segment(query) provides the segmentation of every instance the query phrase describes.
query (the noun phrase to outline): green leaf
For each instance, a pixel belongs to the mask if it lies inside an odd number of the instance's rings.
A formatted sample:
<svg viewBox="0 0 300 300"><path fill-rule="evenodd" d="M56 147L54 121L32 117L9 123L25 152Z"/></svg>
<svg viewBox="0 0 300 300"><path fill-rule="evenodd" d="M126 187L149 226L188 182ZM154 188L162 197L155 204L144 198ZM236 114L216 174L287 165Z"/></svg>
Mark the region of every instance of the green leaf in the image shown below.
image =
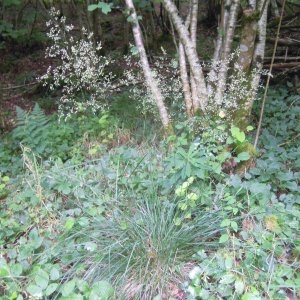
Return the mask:
<svg viewBox="0 0 300 300"><path fill-rule="evenodd" d="M40 286L34 285L29 285L26 289L29 294L34 297L42 297L43 295L43 290Z"/></svg>
<svg viewBox="0 0 300 300"><path fill-rule="evenodd" d="M139 51L137 47L135 46L131 46L130 49L131 54L134 56L139 54Z"/></svg>
<svg viewBox="0 0 300 300"><path fill-rule="evenodd" d="M88 5L88 11L93 11L99 8L98 4L92 4Z"/></svg>
<svg viewBox="0 0 300 300"><path fill-rule="evenodd" d="M9 177L8 176L4 176L3 178L2 176L2 181L6 183L9 181Z"/></svg>
<svg viewBox="0 0 300 300"><path fill-rule="evenodd" d="M75 223L75 219L74 218L71 218L67 219L67 220L64 227L65 227L65 229L69 231L70 230L71 230Z"/></svg>
<svg viewBox="0 0 300 300"><path fill-rule="evenodd" d="M55 292L59 285L60 284L54 283L52 283L46 288L45 293L46 296L50 296L51 294Z"/></svg>
<svg viewBox="0 0 300 300"><path fill-rule="evenodd" d="M50 279L54 281L60 278L60 274L59 269L55 268L52 268L50 272Z"/></svg>
<svg viewBox="0 0 300 300"><path fill-rule="evenodd" d="M11 274L14 276L20 276L22 273L23 269L21 264L17 263L11 266Z"/></svg>
<svg viewBox="0 0 300 300"><path fill-rule="evenodd" d="M238 225L235 221L231 221L230 224L231 228L236 232L238 231Z"/></svg>
<svg viewBox="0 0 300 300"><path fill-rule="evenodd" d="M224 243L228 241L229 239L229 238L228 234L225 234L221 235L221 236L219 240L219 243Z"/></svg>
<svg viewBox="0 0 300 300"><path fill-rule="evenodd" d="M1 266L0 269L0 277L3 277L8 276L9 273L9 269L7 265L3 265L5 266Z"/></svg>
<svg viewBox="0 0 300 300"><path fill-rule="evenodd" d="M40 268L35 276L35 283L44 290L48 285L49 281L49 277L48 273L41 269Z"/></svg>
<svg viewBox="0 0 300 300"><path fill-rule="evenodd" d="M222 277L220 281L221 284L229 284L234 282L235 281L235 277L234 274L229 274L231 273L227 274L226 274L223 276Z"/></svg>
<svg viewBox="0 0 300 300"><path fill-rule="evenodd" d="M250 154L247 152L243 152L239 153L237 157L238 161L246 161L250 159Z"/></svg>
<svg viewBox="0 0 300 300"><path fill-rule="evenodd" d="M63 284L63 286L61 292L63 296L69 296L72 292L73 294L73 292L75 288L75 281L74 279L70 281Z"/></svg>
<svg viewBox="0 0 300 300"><path fill-rule="evenodd" d="M238 295L242 294L244 290L245 286L244 287L244 282L239 278L237 278L235 282L235 290Z"/></svg>
<svg viewBox="0 0 300 300"><path fill-rule="evenodd" d="M254 293L252 293L248 292L250 293L246 293L242 296L241 300L261 300L261 297L260 297Z"/></svg>
<svg viewBox="0 0 300 300"><path fill-rule="evenodd" d="M103 14L107 14L112 11L112 9L113 3L110 3L100 2L99 1L98 6L101 10Z"/></svg>
<svg viewBox="0 0 300 300"><path fill-rule="evenodd" d="M221 222L220 226L223 227L228 227L229 226L231 222L230 219L225 219Z"/></svg>
<svg viewBox="0 0 300 300"><path fill-rule="evenodd" d="M231 133L234 138L239 142L241 143L244 142L246 137L245 138L245 133L241 131L240 130L238 127L232 126L231 129Z"/></svg>
<svg viewBox="0 0 300 300"><path fill-rule="evenodd" d="M103 300L107 300L111 298L114 294L114 290L112 286L109 282L105 281L98 281L100 282L96 282L93 286L89 297L89 300L99 300L99 299Z"/></svg>

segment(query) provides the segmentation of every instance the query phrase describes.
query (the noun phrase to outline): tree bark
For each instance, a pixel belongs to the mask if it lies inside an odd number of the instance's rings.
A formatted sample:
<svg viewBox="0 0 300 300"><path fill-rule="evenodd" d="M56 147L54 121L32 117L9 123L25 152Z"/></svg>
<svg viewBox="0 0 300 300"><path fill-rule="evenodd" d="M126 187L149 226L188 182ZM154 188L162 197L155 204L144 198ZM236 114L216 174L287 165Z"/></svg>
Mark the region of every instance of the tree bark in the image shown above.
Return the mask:
<svg viewBox="0 0 300 300"><path fill-rule="evenodd" d="M192 96L189 82L188 71L187 71L185 55L184 48L181 42L179 44L179 55L180 73L181 79L184 97L185 101L185 106L188 119L189 117L190 119L193 115L193 109Z"/></svg>
<svg viewBox="0 0 300 300"><path fill-rule="evenodd" d="M231 52L232 48L231 48L237 17L240 0L234 0L232 4L231 5L228 23L228 25L226 29L226 33L224 43L222 56L221 63L220 71L218 75L218 82L215 95L215 100L217 105L221 105L223 100L224 93L226 88L226 83L228 75L229 61L229 55Z"/></svg>
<svg viewBox="0 0 300 300"><path fill-rule="evenodd" d="M206 85L203 72L200 63L197 53L196 49L191 39L190 34L183 21L181 17L179 16L177 8L172 0L161 0L166 10L169 14L172 21L181 41L184 47L187 58L196 86L200 104L202 111L204 111L207 103L207 92Z"/></svg>
<svg viewBox="0 0 300 300"><path fill-rule="evenodd" d="M132 0L125 0L127 8L130 10L131 16L133 19L132 24L132 28L135 44L139 52L140 59L142 67L146 81L146 83L152 94L156 103L163 126L167 134L170 129L170 120L164 101L163 97L159 88L156 80L153 76L150 68L143 41L142 36L141 30L138 22L138 18Z"/></svg>

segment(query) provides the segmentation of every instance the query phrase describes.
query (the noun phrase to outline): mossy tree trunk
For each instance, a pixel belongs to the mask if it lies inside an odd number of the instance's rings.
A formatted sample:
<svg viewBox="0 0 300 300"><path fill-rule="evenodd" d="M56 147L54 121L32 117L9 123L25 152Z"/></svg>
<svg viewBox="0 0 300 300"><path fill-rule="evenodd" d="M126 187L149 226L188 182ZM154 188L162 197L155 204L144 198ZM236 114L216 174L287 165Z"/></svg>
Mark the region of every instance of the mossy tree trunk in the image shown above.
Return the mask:
<svg viewBox="0 0 300 300"><path fill-rule="evenodd" d="M248 90L247 97L241 97L238 102L238 106L236 110L233 114L233 123L244 131L249 123L249 118L251 114L252 106L257 94L262 68L263 67L262 63L264 56L264 54L266 35L267 13L268 1L262 0L257 5L256 9L252 7L248 7L243 10L242 28L240 37L239 56L235 65L235 70L240 70L244 73L248 80L244 82L242 88Z"/></svg>

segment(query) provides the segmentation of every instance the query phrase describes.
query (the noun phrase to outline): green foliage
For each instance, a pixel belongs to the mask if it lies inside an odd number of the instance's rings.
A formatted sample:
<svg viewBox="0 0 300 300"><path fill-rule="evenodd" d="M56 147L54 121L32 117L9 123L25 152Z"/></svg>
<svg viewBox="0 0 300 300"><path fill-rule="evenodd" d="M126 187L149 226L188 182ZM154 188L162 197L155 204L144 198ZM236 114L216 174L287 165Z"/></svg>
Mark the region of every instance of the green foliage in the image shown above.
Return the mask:
<svg viewBox="0 0 300 300"><path fill-rule="evenodd" d="M256 160L256 166L248 171L243 178L236 174L227 179L227 185L222 187L223 195L220 205L224 210L240 215L239 219L224 218L219 225L228 231L221 236L219 241L224 248L212 253L202 249L198 252L199 264L190 274L191 283L188 288L192 298L211 299L221 298L240 299L285 299L291 296L297 298L299 293L299 241L298 232L300 216L299 211L298 167L297 163L299 148L295 139L299 130L299 104L299 96L291 96L283 89L271 90L264 120L264 129L261 136L260 145L261 156ZM246 137L241 131L231 128L231 135L236 139L235 144L243 143Z"/></svg>
<svg viewBox="0 0 300 300"><path fill-rule="evenodd" d="M109 214L106 218L93 218L88 225L76 223L61 240L59 256L66 265L73 265L77 267L69 269L66 275L71 278L78 276L83 272L82 276L90 282L107 279L115 285L120 294L129 297L133 295L138 299L145 298L150 299L158 294L168 293L168 283L178 284L178 280L184 280L184 275L179 271L194 252L194 245L202 244L209 248L216 245L212 239L220 231L216 226L220 220L217 213L199 212L192 223L179 226L174 223L175 216L179 213L173 203L159 199L155 195L149 197L145 196L143 200L136 199L136 206L131 210L124 210L114 209L112 215Z"/></svg>
<svg viewBox="0 0 300 300"><path fill-rule="evenodd" d="M4 198L8 195L7 185L10 179L8 176L4 176L3 174L3 177L0 171L0 200Z"/></svg>
<svg viewBox="0 0 300 300"><path fill-rule="evenodd" d="M41 32L35 28L36 21L38 17L38 13L37 9L33 9L27 10L24 6L23 1L15 0L5 0L1 2L2 19L0 21L0 30L2 39L0 43L0 49L5 49L10 46L14 46L19 45L23 47L25 46L31 45L36 42L39 43L45 40L45 36Z"/></svg>
<svg viewBox="0 0 300 300"><path fill-rule="evenodd" d="M12 131L0 145L0 160L1 164L0 171L5 172L9 171L15 173L22 167L21 150L21 146L29 149L42 160L46 160L59 158L65 161L69 159L80 161L86 156L95 156L100 154L112 140L115 123L115 121L109 114L105 113L99 116L94 116L82 115L67 121L58 120L57 115L48 116L42 111L37 103L31 112L27 112L19 107L16 107L17 116L16 121L16 126ZM93 145L93 139L97 139L97 147ZM13 168L8 166L14 164Z"/></svg>
<svg viewBox="0 0 300 300"><path fill-rule="evenodd" d="M113 3L109 3L101 2L101 1L97 3L99 4L90 4L88 7L88 11L93 11L99 8L99 10L100 8L103 14L107 14L111 12L112 11Z"/></svg>
<svg viewBox="0 0 300 300"><path fill-rule="evenodd" d="M285 299L292 296L299 299L299 220L298 163L299 151L296 139L298 124L297 99L282 92L282 97L278 93L266 112L265 127L261 135L260 156L256 161L256 166L244 173L227 175L222 169L227 160L238 157L236 146L245 143L250 137L236 128L201 120L207 126L199 127L199 120L178 124L176 135L170 137L167 143L154 143L154 137L149 135L136 147L130 146L112 147L118 138L114 130L118 122L108 114L93 117L82 114L58 124L56 116L46 116L37 105L30 114L18 108L17 126L10 135L0 142L1 169L0 190L4 195L0 202L0 286L4 299L23 299L25 294L32 298L53 299L113 299L123 297L141 299L183 298L192 299ZM16 176L11 175L12 162L20 161L23 156L24 171ZM67 141L67 153L60 154L58 146ZM122 125L135 130L127 110L128 124ZM228 151L228 135L232 141L232 154ZM151 130L141 129L141 138ZM244 153L239 160L247 158ZM66 126L66 131L60 132Z"/></svg>

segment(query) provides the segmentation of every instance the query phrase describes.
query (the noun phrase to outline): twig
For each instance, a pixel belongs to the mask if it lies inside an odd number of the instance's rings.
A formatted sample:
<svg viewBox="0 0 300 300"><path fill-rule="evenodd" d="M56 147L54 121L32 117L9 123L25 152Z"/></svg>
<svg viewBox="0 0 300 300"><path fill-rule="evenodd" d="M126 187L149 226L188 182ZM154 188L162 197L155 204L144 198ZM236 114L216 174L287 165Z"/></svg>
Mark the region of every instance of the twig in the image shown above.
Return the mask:
<svg viewBox="0 0 300 300"><path fill-rule="evenodd" d="M39 83L39 81L37 81L30 83L16 86L6 87L0 87L0 90L9 90L16 89L28 86L34 85Z"/></svg>

